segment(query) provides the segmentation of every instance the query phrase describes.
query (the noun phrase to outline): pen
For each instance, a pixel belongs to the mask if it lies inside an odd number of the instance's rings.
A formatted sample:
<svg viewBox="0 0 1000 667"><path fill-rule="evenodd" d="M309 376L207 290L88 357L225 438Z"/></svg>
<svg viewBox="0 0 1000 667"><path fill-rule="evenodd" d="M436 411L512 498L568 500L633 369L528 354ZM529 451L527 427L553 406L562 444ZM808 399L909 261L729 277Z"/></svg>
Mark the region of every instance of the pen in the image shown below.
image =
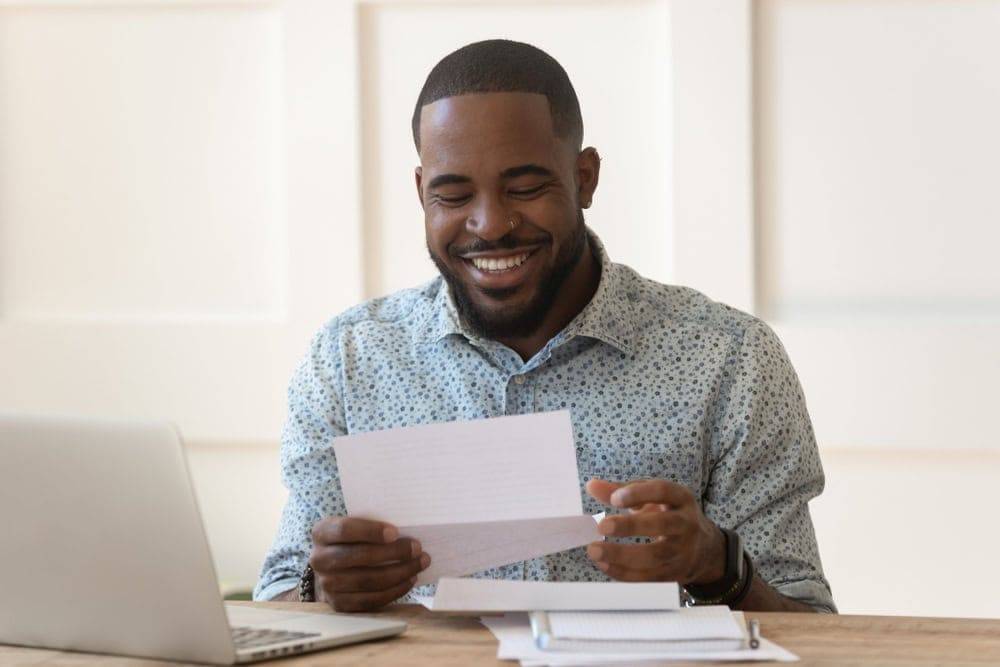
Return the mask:
<svg viewBox="0 0 1000 667"><path fill-rule="evenodd" d="M758 649L760 645L760 625L758 620L754 619L748 621L749 637L749 645L751 649Z"/></svg>

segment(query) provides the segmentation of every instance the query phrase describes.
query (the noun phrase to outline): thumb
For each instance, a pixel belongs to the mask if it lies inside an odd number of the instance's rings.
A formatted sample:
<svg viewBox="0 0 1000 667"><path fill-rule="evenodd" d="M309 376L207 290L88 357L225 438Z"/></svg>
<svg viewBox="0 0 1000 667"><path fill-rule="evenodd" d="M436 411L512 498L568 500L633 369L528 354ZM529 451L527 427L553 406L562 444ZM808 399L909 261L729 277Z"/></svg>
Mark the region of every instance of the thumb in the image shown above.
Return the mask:
<svg viewBox="0 0 1000 667"><path fill-rule="evenodd" d="M623 486L621 483L611 482L594 478L590 480L586 483L586 491L594 498L603 504L607 505L611 505L610 498L611 494L617 489Z"/></svg>

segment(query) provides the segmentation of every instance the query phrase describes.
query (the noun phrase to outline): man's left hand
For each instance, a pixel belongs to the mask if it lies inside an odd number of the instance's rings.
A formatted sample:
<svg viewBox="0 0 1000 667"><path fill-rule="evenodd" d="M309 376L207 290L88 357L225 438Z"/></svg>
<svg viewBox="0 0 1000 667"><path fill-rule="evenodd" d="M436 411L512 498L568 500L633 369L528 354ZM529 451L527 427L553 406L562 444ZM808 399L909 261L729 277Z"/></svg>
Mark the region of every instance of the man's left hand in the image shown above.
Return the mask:
<svg viewBox="0 0 1000 667"><path fill-rule="evenodd" d="M652 542L644 544L623 544L606 541L588 545L587 554L610 578L626 581L675 581L681 584L704 584L723 578L725 571L725 538L720 529L703 514L693 494L685 486L664 480L646 480L623 484L594 479L586 484L587 492L600 502L613 507L630 509L627 514L606 516L598 525L599 533L609 537L629 537L642 536L654 538Z"/></svg>

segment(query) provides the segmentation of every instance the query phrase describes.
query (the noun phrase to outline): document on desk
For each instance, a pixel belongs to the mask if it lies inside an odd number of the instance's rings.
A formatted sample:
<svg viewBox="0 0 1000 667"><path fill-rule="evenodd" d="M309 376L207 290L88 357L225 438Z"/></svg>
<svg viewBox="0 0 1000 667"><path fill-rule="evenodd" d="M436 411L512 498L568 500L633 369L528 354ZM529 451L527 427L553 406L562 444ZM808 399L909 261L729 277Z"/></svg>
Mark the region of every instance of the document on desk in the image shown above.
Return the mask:
<svg viewBox="0 0 1000 667"><path fill-rule="evenodd" d="M564 610L676 610L680 608L679 585L673 582L648 582L638 583L616 582L553 582L500 580L444 577L440 579L434 596L418 596L418 601L432 611L468 613L483 613L545 610L549 611Z"/></svg>
<svg viewBox="0 0 1000 667"><path fill-rule="evenodd" d="M398 526L401 535L416 538L431 558L431 566L418 576L417 585L433 583L443 576L459 576L568 549L602 539L593 518L583 513L572 429L568 411L553 412L407 427L338 437L333 442L348 515L386 521Z"/></svg>
<svg viewBox="0 0 1000 667"><path fill-rule="evenodd" d="M564 667L621 664L637 665L644 664L662 664L677 661L694 662L698 661L723 662L775 661L786 662L798 661L798 656L762 637L759 649L742 648L735 650L706 650L688 651L679 646L675 650L642 652L630 644L618 653L603 651L548 651L538 648L526 613L509 613L502 616L483 617L481 621L498 640L497 658L501 660L519 661L523 667L541 667L546 665ZM741 612L732 612L739 625L746 625ZM692 612L681 610L670 613L680 614Z"/></svg>

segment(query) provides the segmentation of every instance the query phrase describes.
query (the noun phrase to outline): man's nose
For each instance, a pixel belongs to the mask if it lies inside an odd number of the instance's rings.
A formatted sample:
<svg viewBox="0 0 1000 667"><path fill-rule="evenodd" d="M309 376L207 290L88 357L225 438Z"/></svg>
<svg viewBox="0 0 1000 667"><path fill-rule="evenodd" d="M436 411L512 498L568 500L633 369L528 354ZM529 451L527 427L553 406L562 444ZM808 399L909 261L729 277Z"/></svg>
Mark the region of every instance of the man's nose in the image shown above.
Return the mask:
<svg viewBox="0 0 1000 667"><path fill-rule="evenodd" d="M479 206L474 209L466 221L466 227L468 231L487 241L495 241L501 239L511 231L512 227L509 221L511 213L500 199L481 197L479 201Z"/></svg>

